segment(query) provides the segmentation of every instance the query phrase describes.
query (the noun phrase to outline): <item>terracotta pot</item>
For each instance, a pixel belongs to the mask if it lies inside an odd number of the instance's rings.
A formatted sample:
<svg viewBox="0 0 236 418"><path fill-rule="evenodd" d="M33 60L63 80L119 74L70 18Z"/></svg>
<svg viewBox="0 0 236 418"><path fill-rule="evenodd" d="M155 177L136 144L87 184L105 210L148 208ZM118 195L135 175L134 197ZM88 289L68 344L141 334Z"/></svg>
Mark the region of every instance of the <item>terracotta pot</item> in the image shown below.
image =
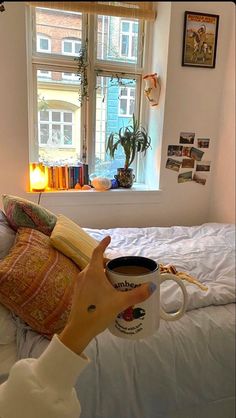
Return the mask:
<svg viewBox="0 0 236 418"><path fill-rule="evenodd" d="M135 180L135 176L133 173L133 169L129 168L128 169L122 168L118 168L117 171L117 175L114 176L117 180L119 184L119 187L127 188L131 188L133 184L134 178Z"/></svg>

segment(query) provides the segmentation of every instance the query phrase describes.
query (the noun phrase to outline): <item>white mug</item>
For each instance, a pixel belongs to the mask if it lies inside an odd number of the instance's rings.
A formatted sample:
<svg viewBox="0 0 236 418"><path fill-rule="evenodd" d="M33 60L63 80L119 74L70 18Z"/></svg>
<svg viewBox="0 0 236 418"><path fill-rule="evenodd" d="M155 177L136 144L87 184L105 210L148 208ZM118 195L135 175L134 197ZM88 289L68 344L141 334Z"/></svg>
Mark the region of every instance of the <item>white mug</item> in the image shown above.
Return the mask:
<svg viewBox="0 0 236 418"><path fill-rule="evenodd" d="M160 274L160 269L158 264L153 260L145 257L135 256L129 256L125 257L119 257L109 261L106 264L106 275L115 288L121 291L128 291L146 282L152 282L156 285L156 289L146 301L130 307L118 315L113 323L108 328L113 335L123 338L130 339L141 339L153 335L155 331L159 328L160 322L160 318L169 321L177 320L181 318L185 312L188 298L186 289L181 279L172 274ZM166 280L174 280L181 288L183 295L183 300L182 305L178 311L170 314L165 312L160 305L160 284Z"/></svg>

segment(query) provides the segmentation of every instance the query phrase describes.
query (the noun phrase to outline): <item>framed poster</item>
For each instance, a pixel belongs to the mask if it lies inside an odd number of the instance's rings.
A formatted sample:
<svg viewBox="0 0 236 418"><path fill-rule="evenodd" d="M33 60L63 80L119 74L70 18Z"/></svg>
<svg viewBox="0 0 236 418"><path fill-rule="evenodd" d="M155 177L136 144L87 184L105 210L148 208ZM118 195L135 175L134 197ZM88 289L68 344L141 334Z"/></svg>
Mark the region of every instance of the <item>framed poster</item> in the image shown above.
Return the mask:
<svg viewBox="0 0 236 418"><path fill-rule="evenodd" d="M219 15L208 14L204 13L186 11L184 18L183 50L182 57L182 66L213 68L215 67L217 43L219 20Z"/></svg>

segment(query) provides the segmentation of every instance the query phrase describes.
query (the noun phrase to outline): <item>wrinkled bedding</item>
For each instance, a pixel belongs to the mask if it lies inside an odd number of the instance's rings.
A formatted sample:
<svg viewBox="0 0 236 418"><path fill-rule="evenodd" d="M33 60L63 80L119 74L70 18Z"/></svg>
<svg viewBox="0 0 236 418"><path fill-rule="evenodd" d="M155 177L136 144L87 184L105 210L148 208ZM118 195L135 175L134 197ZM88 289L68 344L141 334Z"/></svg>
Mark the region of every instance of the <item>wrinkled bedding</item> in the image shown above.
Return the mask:
<svg viewBox="0 0 236 418"><path fill-rule="evenodd" d="M106 235L111 235L112 240L106 255L111 258L123 255L138 255L150 257L163 264L173 263L179 271L184 271L194 276L200 281L208 286L208 291L204 292L196 286L186 282L189 298L187 312L181 319L175 322L162 321L159 329L152 337L137 341L129 341L118 338L105 331L92 341L85 351L92 361L79 378L76 387L82 407L82 418L235 418L234 406L235 382L234 376L235 364L235 227L232 225L211 223L193 227L145 228L120 228L104 230L86 229L95 239L100 240ZM35 333L16 317L18 357L38 357L48 344L47 340ZM161 285L161 298L164 309L171 312L178 308L182 295L174 283L167 282Z"/></svg>

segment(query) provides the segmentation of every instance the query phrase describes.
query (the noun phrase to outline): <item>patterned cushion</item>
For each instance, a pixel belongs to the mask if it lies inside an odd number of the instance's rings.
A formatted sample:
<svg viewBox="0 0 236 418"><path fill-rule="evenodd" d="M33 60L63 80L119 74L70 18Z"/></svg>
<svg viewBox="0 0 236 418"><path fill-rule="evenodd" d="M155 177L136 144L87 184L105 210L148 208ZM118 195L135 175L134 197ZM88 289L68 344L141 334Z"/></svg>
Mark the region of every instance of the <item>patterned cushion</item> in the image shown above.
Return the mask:
<svg viewBox="0 0 236 418"><path fill-rule="evenodd" d="M82 270L88 264L91 258L93 250L99 243L87 233L78 225L63 215L59 215L57 222L51 234L50 238L52 245L68 257L71 258Z"/></svg>
<svg viewBox="0 0 236 418"><path fill-rule="evenodd" d="M8 223L7 219L4 213L0 210L0 260L4 258L8 253L13 245L15 240L15 233Z"/></svg>
<svg viewBox="0 0 236 418"><path fill-rule="evenodd" d="M36 230L28 228L19 228L14 245L7 256L0 263L0 303L12 311L16 314L36 331L50 337L54 333L59 332L64 326L66 322L70 311L74 284L79 271L78 267L70 260L51 246L49 237Z"/></svg>
<svg viewBox="0 0 236 418"><path fill-rule="evenodd" d="M57 217L52 213L46 209L41 206L37 204L22 198L15 196L7 195L3 195L3 204L5 213L7 217L9 223L14 230L16 230L20 227L25 227L37 229L47 235L50 235L56 223Z"/></svg>

